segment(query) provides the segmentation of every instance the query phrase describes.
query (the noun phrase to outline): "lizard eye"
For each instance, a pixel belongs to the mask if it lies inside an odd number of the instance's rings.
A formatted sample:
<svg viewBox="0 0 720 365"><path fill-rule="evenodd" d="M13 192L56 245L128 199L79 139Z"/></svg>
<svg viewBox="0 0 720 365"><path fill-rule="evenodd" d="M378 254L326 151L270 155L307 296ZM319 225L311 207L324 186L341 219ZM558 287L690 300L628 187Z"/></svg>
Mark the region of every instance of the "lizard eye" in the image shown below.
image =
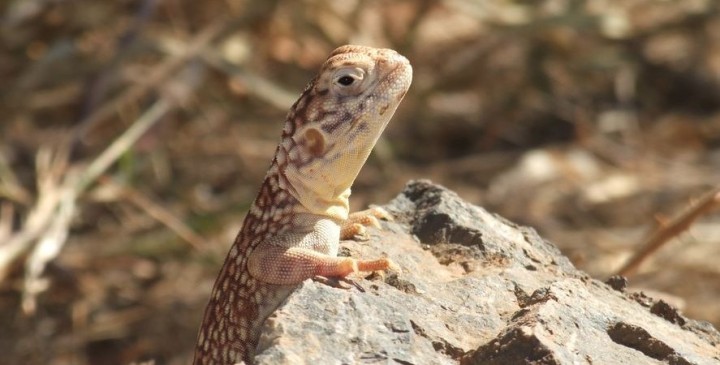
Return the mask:
<svg viewBox="0 0 720 365"><path fill-rule="evenodd" d="M356 80L352 77L347 75L340 77L337 81L338 83L344 86L350 86Z"/></svg>
<svg viewBox="0 0 720 365"><path fill-rule="evenodd" d="M342 96L357 95L363 92L366 88L368 83L366 79L368 73L363 68L355 66L339 68L332 76L332 85L335 92Z"/></svg>

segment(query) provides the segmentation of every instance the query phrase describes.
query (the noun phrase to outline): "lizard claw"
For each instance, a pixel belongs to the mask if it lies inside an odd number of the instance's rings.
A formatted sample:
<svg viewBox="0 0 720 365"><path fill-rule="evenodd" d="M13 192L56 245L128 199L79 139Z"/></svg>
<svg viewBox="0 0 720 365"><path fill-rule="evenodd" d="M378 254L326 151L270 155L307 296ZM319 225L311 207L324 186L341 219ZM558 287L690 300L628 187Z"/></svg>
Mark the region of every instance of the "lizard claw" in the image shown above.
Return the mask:
<svg viewBox="0 0 720 365"><path fill-rule="evenodd" d="M339 289L348 290L354 287L361 292L365 292L365 289L361 286L355 281L351 279L344 277L334 277L314 276L312 280L325 285Z"/></svg>
<svg viewBox="0 0 720 365"><path fill-rule="evenodd" d="M385 209L379 206L375 205L370 205L369 209L364 212L366 212L373 215L376 218L388 221L394 221L394 219L390 213Z"/></svg>
<svg viewBox="0 0 720 365"><path fill-rule="evenodd" d="M359 241L369 241L370 237L365 226L359 223L352 223L351 225L344 227L346 236L345 238L350 237L354 240ZM379 222L377 227L379 229Z"/></svg>
<svg viewBox="0 0 720 365"><path fill-rule="evenodd" d="M390 221L394 220L392 217L385 209L378 206L371 206L369 209L357 212L351 213L341 227L341 239L355 239L361 241L365 241L369 239L369 235L367 234L366 227L373 227L379 229L381 228L379 219Z"/></svg>

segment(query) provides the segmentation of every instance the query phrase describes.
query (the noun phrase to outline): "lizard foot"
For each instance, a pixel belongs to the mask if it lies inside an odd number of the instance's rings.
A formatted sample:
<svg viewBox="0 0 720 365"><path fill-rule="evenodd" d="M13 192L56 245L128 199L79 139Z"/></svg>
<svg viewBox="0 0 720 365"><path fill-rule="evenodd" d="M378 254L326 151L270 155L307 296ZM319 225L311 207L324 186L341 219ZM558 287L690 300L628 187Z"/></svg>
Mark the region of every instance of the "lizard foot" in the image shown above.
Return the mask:
<svg viewBox="0 0 720 365"><path fill-rule="evenodd" d="M398 273L402 271L400 267L388 258L382 258L374 260L357 260L352 258L344 257L328 268L331 270L317 273L312 279L316 281L327 285L333 287L344 289L349 289L348 284L355 286L360 292L365 290L351 279L346 277L351 274L356 274L360 272L377 272L381 273L385 271L392 271Z"/></svg>
<svg viewBox="0 0 720 365"><path fill-rule="evenodd" d="M379 272L382 278L385 271L390 271L398 273L402 271L400 267L391 260L387 258L383 258L374 260L357 260L350 258L346 258L337 265L335 273L340 275L338 276L314 275L311 280L336 288L343 289L349 289L353 286L363 293L366 290L356 282L346 276L347 275L360 272Z"/></svg>
<svg viewBox="0 0 720 365"><path fill-rule="evenodd" d="M340 239L353 239L363 241L365 241L369 239L366 227L371 226L377 228L381 228L379 221L381 219L391 221L393 220L392 216L383 208L375 206L371 206L369 209L352 213L348 217L341 227Z"/></svg>

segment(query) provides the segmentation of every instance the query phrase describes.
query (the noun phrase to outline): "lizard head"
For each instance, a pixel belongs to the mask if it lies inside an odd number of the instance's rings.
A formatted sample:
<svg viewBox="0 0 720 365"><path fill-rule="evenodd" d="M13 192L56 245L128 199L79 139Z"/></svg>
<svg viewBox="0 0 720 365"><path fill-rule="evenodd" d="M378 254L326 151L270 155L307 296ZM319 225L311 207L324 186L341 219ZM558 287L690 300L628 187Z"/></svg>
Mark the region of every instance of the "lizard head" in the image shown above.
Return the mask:
<svg viewBox="0 0 720 365"><path fill-rule="evenodd" d="M310 211L317 214L321 212L338 208L347 210L347 201L350 187L411 84L412 68L408 60L393 50L351 45L336 48L322 66L320 71L291 109L283 131L283 137L276 156L276 163L282 175L281 183Z"/></svg>

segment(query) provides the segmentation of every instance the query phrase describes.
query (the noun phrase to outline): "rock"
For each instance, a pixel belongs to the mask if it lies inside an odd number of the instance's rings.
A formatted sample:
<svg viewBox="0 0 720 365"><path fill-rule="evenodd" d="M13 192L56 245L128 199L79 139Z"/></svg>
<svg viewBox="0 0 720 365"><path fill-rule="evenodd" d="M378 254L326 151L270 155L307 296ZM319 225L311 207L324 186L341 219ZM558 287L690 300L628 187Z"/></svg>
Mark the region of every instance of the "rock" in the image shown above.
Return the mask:
<svg viewBox="0 0 720 365"><path fill-rule="evenodd" d="M574 268L555 246L539 237L533 229L520 226L463 201L453 192L427 181L409 182L401 194L384 207L395 217L395 222L383 222L384 230L370 230L371 236L367 242L343 241L341 254L368 259L384 256L391 258L404 269L400 274L372 275L356 280L365 291L336 289L313 281L304 282L265 323L256 358L258 364L592 364L720 364L720 333L709 324L687 319L666 303L641 295L622 292L623 285L609 286ZM610 282L623 282L617 278Z"/></svg>

